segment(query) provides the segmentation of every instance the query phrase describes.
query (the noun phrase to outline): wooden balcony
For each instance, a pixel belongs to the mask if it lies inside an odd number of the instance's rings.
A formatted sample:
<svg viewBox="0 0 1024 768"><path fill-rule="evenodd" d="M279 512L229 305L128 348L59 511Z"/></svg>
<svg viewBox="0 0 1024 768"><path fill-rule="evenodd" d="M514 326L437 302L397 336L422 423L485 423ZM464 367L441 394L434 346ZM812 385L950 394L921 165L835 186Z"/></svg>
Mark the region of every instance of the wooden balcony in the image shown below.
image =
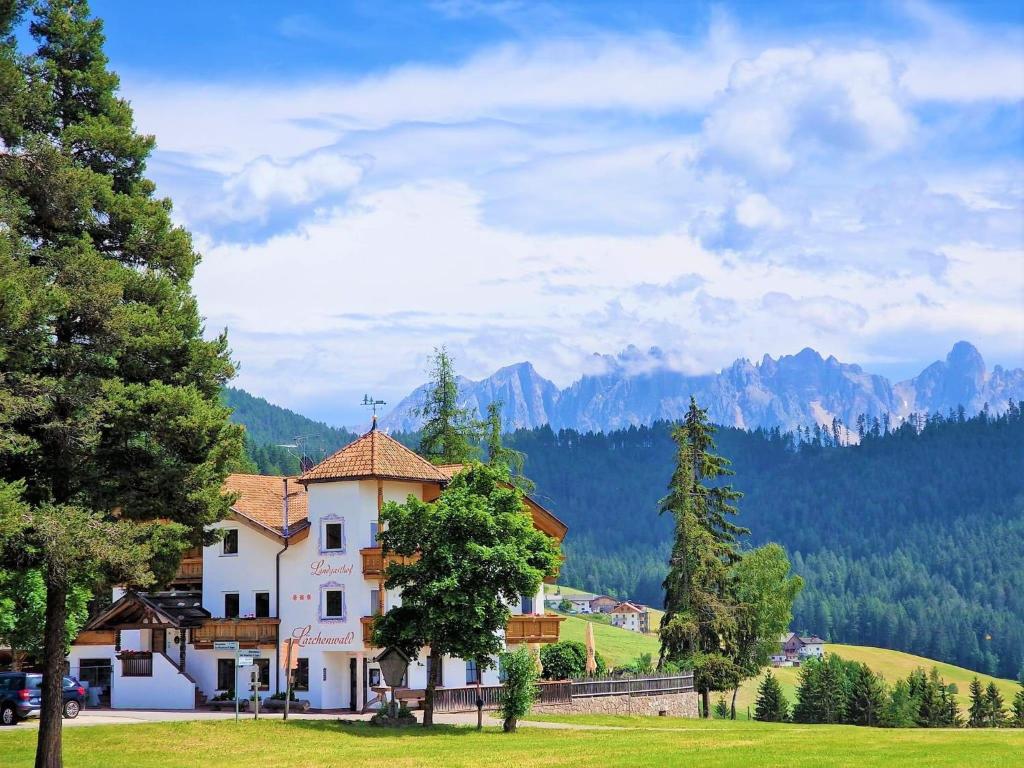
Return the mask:
<svg viewBox="0 0 1024 768"><path fill-rule="evenodd" d="M544 615L512 615L506 627L506 644L545 644L558 642L561 623L565 617Z"/></svg>
<svg viewBox="0 0 1024 768"><path fill-rule="evenodd" d="M364 646L372 647L372 625L375 617L371 616L365 616L360 619L362 630L362 638Z"/></svg>
<svg viewBox="0 0 1024 768"><path fill-rule="evenodd" d="M193 548L186 551L183 555L178 569L172 583L184 585L195 584L201 584L203 575L203 560L201 548Z"/></svg>
<svg viewBox="0 0 1024 768"><path fill-rule="evenodd" d="M362 568L364 576L369 577L379 577L383 569L393 563L407 564L415 561L416 557L407 557L395 554L388 554L386 558L383 556L381 547L368 547L360 550L362 561Z"/></svg>
<svg viewBox="0 0 1024 768"><path fill-rule="evenodd" d="M200 626L191 629L191 642L197 648L210 648L214 642L225 641L237 641L241 647L252 648L263 646L276 646L278 637L278 627L280 622L279 618L245 618L241 619L208 619Z"/></svg>

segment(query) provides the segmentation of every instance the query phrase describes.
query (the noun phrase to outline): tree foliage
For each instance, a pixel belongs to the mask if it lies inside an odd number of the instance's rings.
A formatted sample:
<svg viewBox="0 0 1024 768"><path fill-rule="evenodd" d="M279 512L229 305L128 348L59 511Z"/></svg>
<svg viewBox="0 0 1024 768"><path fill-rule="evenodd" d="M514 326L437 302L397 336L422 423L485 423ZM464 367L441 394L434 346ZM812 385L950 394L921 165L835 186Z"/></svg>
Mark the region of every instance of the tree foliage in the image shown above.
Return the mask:
<svg viewBox="0 0 1024 768"><path fill-rule="evenodd" d="M583 642L564 640L543 646L540 651L540 658L543 679L559 680L581 678L586 675L587 647ZM595 653L598 674L604 673L606 666L600 653Z"/></svg>
<svg viewBox="0 0 1024 768"><path fill-rule="evenodd" d="M504 683L500 692L499 711L503 721L503 730L507 733L516 731L518 720L528 714L539 693L537 682L538 678L537 659L527 648L521 646L513 650L501 654L501 665L504 675Z"/></svg>
<svg viewBox="0 0 1024 768"><path fill-rule="evenodd" d="M664 582L665 613L659 632L661 647L659 665L667 661L685 664L694 669L694 683L702 698L702 715L709 717L709 692L733 689L742 675L733 657L725 650L735 638L736 614L728 569L738 560L737 537L748 532L728 519L738 513L734 503L741 495L729 486L718 484L721 478L730 474L728 461L714 453L714 427L707 421L707 413L692 400L684 422L674 429L672 434L676 447L675 466L666 495L660 503L660 512L673 518L674 528L668 573Z"/></svg>
<svg viewBox="0 0 1024 768"><path fill-rule="evenodd" d="M759 721L776 722L785 722L788 718L789 704L775 675L769 670L759 685L755 706L754 718Z"/></svg>
<svg viewBox="0 0 1024 768"><path fill-rule="evenodd" d="M0 288L0 498L6 510L1 528L0 567L17 574L37 569L46 584L44 643L46 682L36 765L60 766L60 684L67 627L68 598L76 588L99 580L144 586L161 580L176 552L210 540L205 528L227 514L230 499L219 491L228 467L241 453L242 429L228 423L228 411L219 400L221 389L234 372L225 335L206 341L190 283L198 258L187 232L171 223L169 201L154 196L155 186L143 175L154 140L135 131L130 105L117 95L118 77L107 67L101 23L91 17L85 0L53 0L37 5L29 29L38 47L34 53L19 52L12 32L22 3L0 3ZM10 514L12 496L16 497L18 512Z"/></svg>
<svg viewBox="0 0 1024 768"><path fill-rule="evenodd" d="M474 462L456 475L435 502L423 502L411 495L404 504L386 502L380 517L385 526L379 537L384 551L417 558L408 564L391 564L384 584L388 590L401 590L402 603L377 619L374 625L374 644L379 647L396 646L414 658L425 645L430 647L432 670L440 670L440 661L446 654L477 661L482 670L493 663L504 644L497 631L505 627L510 615L509 605L517 603L523 595L535 594L543 579L555 573L560 562L558 542L534 528L519 490L509 486L505 472ZM429 675L424 722L430 725L436 674Z"/></svg>
<svg viewBox="0 0 1024 768"><path fill-rule="evenodd" d="M478 445L481 435L481 428L474 410L458 406L458 384L451 357L443 346L434 350L425 402L413 414L423 419L418 452L435 464L454 464L465 463L477 458L479 454Z"/></svg>

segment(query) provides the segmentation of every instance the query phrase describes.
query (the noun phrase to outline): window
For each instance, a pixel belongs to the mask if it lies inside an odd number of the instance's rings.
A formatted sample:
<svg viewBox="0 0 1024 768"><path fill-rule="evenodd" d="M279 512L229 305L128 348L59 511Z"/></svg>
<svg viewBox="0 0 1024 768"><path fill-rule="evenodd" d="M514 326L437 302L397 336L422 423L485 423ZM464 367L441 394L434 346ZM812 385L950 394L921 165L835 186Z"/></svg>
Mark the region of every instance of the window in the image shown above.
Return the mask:
<svg viewBox="0 0 1024 768"><path fill-rule="evenodd" d="M293 678L292 689L299 691L309 691L309 658L297 658L297 668L293 672Z"/></svg>
<svg viewBox="0 0 1024 768"><path fill-rule="evenodd" d="M328 515L321 519L320 536L320 552L325 554L328 553L344 553L346 550L345 542L344 519L336 515Z"/></svg>
<svg viewBox="0 0 1024 768"><path fill-rule="evenodd" d="M269 690L270 686L270 662L268 658L258 658L253 660L254 664L259 670L260 679L259 690Z"/></svg>
<svg viewBox="0 0 1024 768"><path fill-rule="evenodd" d="M222 555L238 555L238 529L227 529L222 540Z"/></svg>
<svg viewBox="0 0 1024 768"><path fill-rule="evenodd" d="M217 690L233 691L235 686L235 662L232 657L227 659L217 659Z"/></svg>
<svg viewBox="0 0 1024 768"><path fill-rule="evenodd" d="M239 618L239 597L238 593L224 593L224 618Z"/></svg>
<svg viewBox="0 0 1024 768"><path fill-rule="evenodd" d="M255 604L254 615L259 618L265 618L270 616L270 592L256 592L254 602Z"/></svg>
<svg viewBox="0 0 1024 768"><path fill-rule="evenodd" d="M427 657L426 671L427 675L427 680L429 681L434 662L434 657L431 655ZM443 686L443 660L439 664L437 684L439 686Z"/></svg>
<svg viewBox="0 0 1024 768"><path fill-rule="evenodd" d="M379 522L370 522L370 546L375 547L379 545L378 535L379 531Z"/></svg>
<svg viewBox="0 0 1024 768"><path fill-rule="evenodd" d="M478 665L475 660L466 660L466 685L474 685L480 682Z"/></svg>
<svg viewBox="0 0 1024 768"><path fill-rule="evenodd" d="M344 621L346 617L346 604L344 590L338 582L329 582L321 585L319 609L319 617L321 621Z"/></svg>
<svg viewBox="0 0 1024 768"><path fill-rule="evenodd" d="M370 592L370 611L369 615L374 616L380 615L380 589L372 589Z"/></svg>
<svg viewBox="0 0 1024 768"><path fill-rule="evenodd" d="M534 597L532 596L523 595L521 599L521 613L525 615L532 614L534 613Z"/></svg>

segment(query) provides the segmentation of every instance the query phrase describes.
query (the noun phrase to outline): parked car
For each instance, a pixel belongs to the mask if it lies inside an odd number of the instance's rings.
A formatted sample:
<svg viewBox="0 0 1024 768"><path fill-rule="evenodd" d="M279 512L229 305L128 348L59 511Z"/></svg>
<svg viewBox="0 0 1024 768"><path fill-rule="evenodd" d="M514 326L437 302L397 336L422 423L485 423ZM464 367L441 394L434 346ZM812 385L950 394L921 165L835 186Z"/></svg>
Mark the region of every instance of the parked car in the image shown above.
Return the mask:
<svg viewBox="0 0 1024 768"><path fill-rule="evenodd" d="M43 675L39 673L23 672L0 672L0 725L13 725L22 720L40 716ZM76 718L84 706L86 690L76 679L65 676L63 680L63 715L68 718Z"/></svg>

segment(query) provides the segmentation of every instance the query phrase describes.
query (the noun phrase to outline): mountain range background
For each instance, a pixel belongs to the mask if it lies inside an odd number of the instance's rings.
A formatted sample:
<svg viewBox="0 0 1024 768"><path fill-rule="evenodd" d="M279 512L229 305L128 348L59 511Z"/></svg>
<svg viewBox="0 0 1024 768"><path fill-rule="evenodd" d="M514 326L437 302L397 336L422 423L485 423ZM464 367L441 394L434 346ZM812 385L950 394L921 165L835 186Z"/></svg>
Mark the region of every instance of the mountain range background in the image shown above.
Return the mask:
<svg viewBox="0 0 1024 768"><path fill-rule="evenodd" d="M584 375L563 390L539 374L529 361L507 366L478 382L459 377L460 403L483 414L491 401L501 400L504 431L542 426L599 432L682 418L692 394L716 424L741 428L780 427L787 430L839 421L851 430L859 414L871 419L887 414L896 424L912 413L944 412L962 406L969 415L979 412L987 403L994 412L1002 411L1008 401L1024 399L1024 369L988 368L980 352L967 341L956 342L944 361L935 361L915 377L898 383L806 348L796 354L773 358L766 355L757 363L741 358L719 372L692 376L669 368L664 353L655 347L645 353L632 346L617 355L596 356L602 373ZM381 419L381 427L394 432L414 432L421 424L414 411L424 402L425 384L406 397Z"/></svg>
<svg viewBox="0 0 1024 768"><path fill-rule="evenodd" d="M817 633L829 640L905 650L1008 678L1024 672L1024 423L1019 402L1024 399L1024 371L988 368L974 346L960 341L946 357L909 380L896 383L808 350L755 364L742 360L717 374L691 378L668 370L636 371L627 351L602 376L585 376L563 391L539 376L528 363L509 367L480 382L461 381L462 402L483 411L494 398L505 402L506 443L526 455L525 473L538 485L534 496L569 525L561 582L660 606L672 524L657 512L673 467L672 424L693 394L718 426L718 451L732 461L732 484L744 493L739 522L751 529L750 546L773 540L783 545L807 586L794 607L794 629ZM223 393L236 421L246 426L250 470L270 474L296 473L300 454L316 460L355 439L357 432L314 421L235 388ZM410 413L423 388L400 403L381 423L401 441L415 449L418 423ZM853 430L832 430L833 416Z"/></svg>

